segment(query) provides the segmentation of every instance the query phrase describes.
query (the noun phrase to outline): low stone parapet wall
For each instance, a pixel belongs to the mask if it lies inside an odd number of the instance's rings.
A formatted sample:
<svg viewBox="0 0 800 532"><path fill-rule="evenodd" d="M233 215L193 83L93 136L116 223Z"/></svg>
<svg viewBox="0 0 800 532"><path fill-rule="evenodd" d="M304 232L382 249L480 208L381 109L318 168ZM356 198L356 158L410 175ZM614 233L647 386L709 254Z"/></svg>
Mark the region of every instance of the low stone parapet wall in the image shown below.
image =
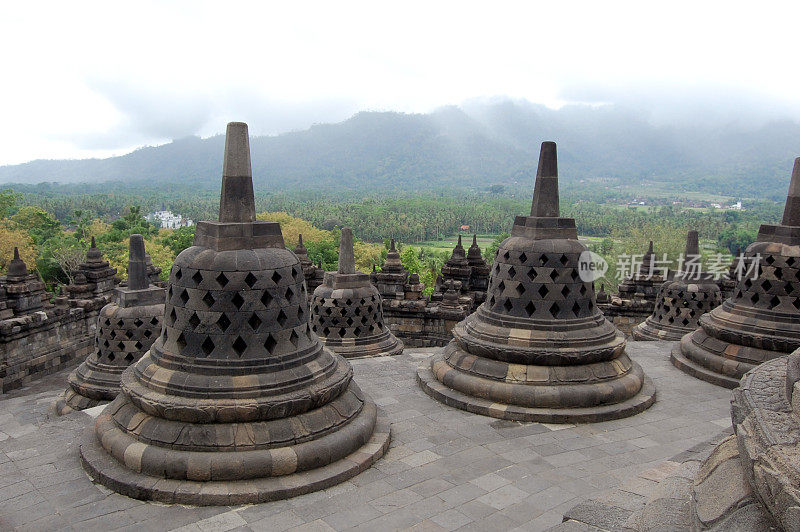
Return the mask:
<svg viewBox="0 0 800 532"><path fill-rule="evenodd" d="M90 309L78 307L69 308L56 307L0 321L0 392L4 393L10 390L17 388L34 379L57 371L85 358L93 349L99 309L93 304Z"/></svg>

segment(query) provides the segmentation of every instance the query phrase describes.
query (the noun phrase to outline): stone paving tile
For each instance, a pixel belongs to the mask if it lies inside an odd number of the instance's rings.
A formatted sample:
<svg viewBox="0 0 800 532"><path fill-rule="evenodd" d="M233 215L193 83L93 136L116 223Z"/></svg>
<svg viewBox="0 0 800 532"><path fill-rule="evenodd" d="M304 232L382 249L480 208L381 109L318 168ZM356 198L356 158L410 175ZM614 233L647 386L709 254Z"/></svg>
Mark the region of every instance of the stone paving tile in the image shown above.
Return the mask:
<svg viewBox="0 0 800 532"><path fill-rule="evenodd" d="M670 472L665 460L687 450L730 427L729 391L687 376L669 364L670 343L629 343L628 352L654 381L658 395L654 406L635 417L588 425L556 425L498 420L452 409L429 398L415 385L415 367L434 351L411 349L399 357L352 360L356 379L363 390L374 398L392 421L392 445L387 455L364 473L336 487L284 501L234 507L205 507L169 506L132 500L93 484L80 466L77 444L90 418L81 412L58 418L48 410L63 389L69 369L49 376L0 397L0 529L37 530L193 530L413 530L418 531L471 530L543 530L559 524L565 511L583 501L598 498L629 512L638 509L649 486Z"/></svg>

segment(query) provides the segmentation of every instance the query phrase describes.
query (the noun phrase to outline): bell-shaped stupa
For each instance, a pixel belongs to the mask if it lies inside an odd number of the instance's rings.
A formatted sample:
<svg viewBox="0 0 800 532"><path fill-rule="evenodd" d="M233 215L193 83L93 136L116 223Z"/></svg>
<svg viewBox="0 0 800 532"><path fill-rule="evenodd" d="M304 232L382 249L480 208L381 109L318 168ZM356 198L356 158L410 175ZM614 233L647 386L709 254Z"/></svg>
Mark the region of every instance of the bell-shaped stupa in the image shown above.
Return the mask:
<svg viewBox="0 0 800 532"><path fill-rule="evenodd" d="M722 303L720 288L711 275L701 272L698 232L691 229L688 233L684 257L684 266L680 274L672 281L665 282L659 290L653 313L647 319L632 330L632 336L634 340L653 341L659 340L672 341L680 340L682 336L695 330L701 316Z"/></svg>
<svg viewBox="0 0 800 532"><path fill-rule="evenodd" d="M500 246L492 268L486 302L453 329L453 341L418 369L418 381L427 394L449 405L473 412L505 419L552 422L592 422L624 417L638 413L652 404L655 398L655 389L638 364L630 360L625 351L625 336L605 318L596 305L591 280L580 277L581 254L588 249L578 241L574 219L560 218L556 150L555 142L544 142L541 150L530 217L516 217L511 235Z"/></svg>
<svg viewBox="0 0 800 532"><path fill-rule="evenodd" d="M315 289L311 302L312 311L312 329L329 349L340 355L349 358L365 356L382 356L400 354L403 349L403 343L392 334L384 322L382 306L382 298L376 287L372 285L368 274L356 271L353 247L353 234L350 228L344 227L341 232L338 266L338 272L326 272L323 284Z"/></svg>
<svg viewBox="0 0 800 532"><path fill-rule="evenodd" d="M694 376L721 386L735 388L744 374L763 362L785 355L800 347L800 157L795 160L782 222L777 225L761 225L756 241L747 248L742 264L747 266L747 271L739 271L740 277L734 295L699 320L699 328L683 337L672 351L671 360L677 367Z"/></svg>
<svg viewBox="0 0 800 532"><path fill-rule="evenodd" d="M134 234L130 238L127 286L115 288L115 301L106 305L100 310L95 338L95 349L80 366L68 376L68 388L58 399L55 406L56 412L61 415L77 410L83 410L114 399L119 392L121 374L126 368L140 359L160 334L165 304L165 290L151 284L147 274L147 263L142 235Z"/></svg>
<svg viewBox="0 0 800 532"><path fill-rule="evenodd" d="M356 385L349 362L325 348L311 329L302 266L294 253L286 249L278 222L256 221L247 128L245 123L230 123L227 130L219 222L198 222L193 246L178 254L170 274L162 333L147 353L121 375L121 393L100 415L93 430L87 433L80 447L84 465L95 480L124 495L170 503L205 505L224 505L259 502L295 496L341 483L369 467L388 447L390 427L375 405Z"/></svg>

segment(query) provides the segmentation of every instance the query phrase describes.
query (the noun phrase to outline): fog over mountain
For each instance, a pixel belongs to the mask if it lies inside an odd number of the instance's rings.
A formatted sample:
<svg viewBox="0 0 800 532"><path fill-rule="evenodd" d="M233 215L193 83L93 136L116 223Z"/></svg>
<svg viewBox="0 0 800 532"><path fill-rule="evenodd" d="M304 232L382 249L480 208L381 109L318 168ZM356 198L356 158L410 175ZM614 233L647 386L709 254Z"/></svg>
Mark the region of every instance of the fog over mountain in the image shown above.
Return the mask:
<svg viewBox="0 0 800 532"><path fill-rule="evenodd" d="M534 174L540 142L546 139L558 141L560 172L567 184L586 178L607 177L626 183L649 181L672 183L680 190L702 190L748 197L779 197L784 194L794 156L800 155L800 128L792 108L775 104L759 107L746 98L715 98L710 92L704 103L696 97L692 106L681 105L681 94L674 95L671 105L660 107L632 93L573 91L571 97L608 103L597 105L573 104L554 109L521 100L502 98L471 100L459 106L442 107L428 114L407 114L391 112L360 112L346 120L272 136L254 136L251 140L253 170L256 187L274 189L343 186L371 189L395 188L484 187L494 184L510 184ZM0 168L0 183L67 183L121 181L149 184L177 181L216 188L221 171L223 136L203 139L192 135L160 146L142 148L123 156L102 159L72 160L40 160ZM170 131L165 125L155 121L137 126L154 131ZM335 112L341 113L348 107L342 103ZM186 128L196 129L199 123L187 123ZM249 120L245 111L239 118Z"/></svg>

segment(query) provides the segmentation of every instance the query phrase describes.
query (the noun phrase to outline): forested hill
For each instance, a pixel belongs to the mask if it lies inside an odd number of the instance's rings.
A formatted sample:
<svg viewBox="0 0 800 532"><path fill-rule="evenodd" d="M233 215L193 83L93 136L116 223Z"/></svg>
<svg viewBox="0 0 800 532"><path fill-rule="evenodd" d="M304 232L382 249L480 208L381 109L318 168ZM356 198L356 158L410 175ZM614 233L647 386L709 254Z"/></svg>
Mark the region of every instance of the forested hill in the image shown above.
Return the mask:
<svg viewBox="0 0 800 532"><path fill-rule="evenodd" d="M800 154L800 125L789 121L750 126L724 124L713 126L654 126L634 112L617 107L566 106L557 111L524 102L502 102L443 108L427 115L383 112L362 112L341 123L316 125L307 130L251 139L252 161L256 188L273 190L341 186L366 190L418 190L448 187L484 187L531 179L535 171L540 141L553 139L559 143L559 167L565 183L588 178L612 178L623 183L659 183L678 190L707 192L746 197L764 197L779 200L785 193L793 158ZM0 167L0 183L31 183L50 182L73 183L115 181L160 185L174 182L212 189L219 187L224 137L218 136L206 139L190 137L161 146L143 148L123 156L99 160L41 160L19 165Z"/></svg>

